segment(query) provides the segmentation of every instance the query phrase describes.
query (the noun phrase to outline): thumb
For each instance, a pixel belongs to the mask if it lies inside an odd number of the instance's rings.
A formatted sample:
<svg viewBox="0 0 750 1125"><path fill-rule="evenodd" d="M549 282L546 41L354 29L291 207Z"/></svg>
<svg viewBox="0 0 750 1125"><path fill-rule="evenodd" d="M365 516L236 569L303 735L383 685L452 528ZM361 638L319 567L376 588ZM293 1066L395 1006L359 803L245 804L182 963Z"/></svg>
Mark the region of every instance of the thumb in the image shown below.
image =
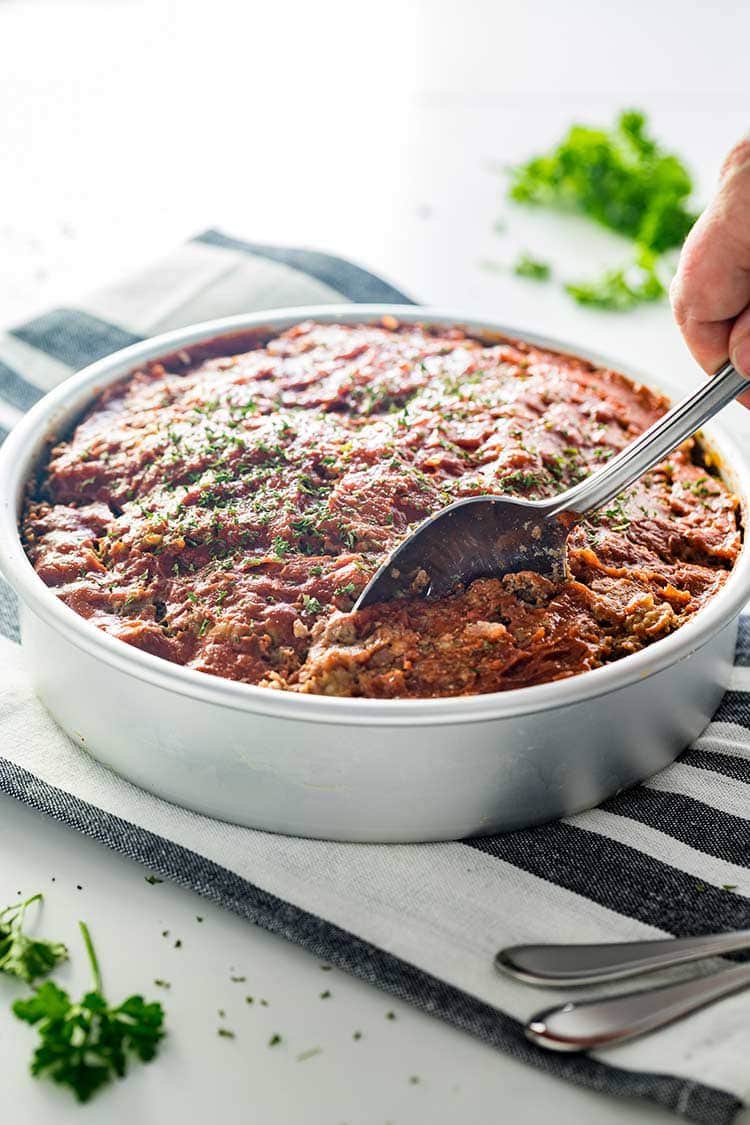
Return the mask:
<svg viewBox="0 0 750 1125"><path fill-rule="evenodd" d="M750 307L747 307L734 322L730 335L728 351L730 359L735 368L744 376L750 380ZM745 406L750 406L750 384L748 391L742 395L741 400Z"/></svg>

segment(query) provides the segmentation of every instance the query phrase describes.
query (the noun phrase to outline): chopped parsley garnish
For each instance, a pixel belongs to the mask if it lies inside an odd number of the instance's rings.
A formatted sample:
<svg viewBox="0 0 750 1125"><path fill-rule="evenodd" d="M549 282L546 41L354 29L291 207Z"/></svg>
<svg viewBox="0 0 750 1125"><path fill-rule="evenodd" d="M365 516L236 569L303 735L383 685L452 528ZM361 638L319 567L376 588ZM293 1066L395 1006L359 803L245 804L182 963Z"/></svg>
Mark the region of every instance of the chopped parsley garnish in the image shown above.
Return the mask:
<svg viewBox="0 0 750 1125"><path fill-rule="evenodd" d="M290 545L282 536L275 536L272 542L272 548L277 557L282 558L287 554L290 549Z"/></svg>
<svg viewBox="0 0 750 1125"><path fill-rule="evenodd" d="M315 484L308 475L302 473L298 479L298 483L300 491L313 496L317 495L320 488L320 486Z"/></svg>
<svg viewBox="0 0 750 1125"><path fill-rule="evenodd" d="M312 614L320 614L325 608L322 604L316 597L303 594L302 596L303 610Z"/></svg>
<svg viewBox="0 0 750 1125"><path fill-rule="evenodd" d="M704 499L708 497L719 495L718 490L708 488L707 485L710 478L706 476L698 478L688 486L691 492L700 499Z"/></svg>
<svg viewBox="0 0 750 1125"><path fill-rule="evenodd" d="M165 1034L163 1028L164 1013L160 1003L148 1003L139 995L132 995L115 1007L110 1006L103 994L100 967L85 923L79 923L92 971L93 988L77 1002L50 980L36 988L31 998L14 1002L12 1009L17 1018L37 1028L40 1039L31 1063L31 1074L36 1077L47 1075L58 1084L70 1088L80 1102L85 1102L115 1077L126 1076L129 1057L134 1056L144 1062L152 1061Z"/></svg>
<svg viewBox="0 0 750 1125"><path fill-rule="evenodd" d="M41 939L30 938L23 930L24 917L29 906L43 900L42 894L35 894L21 903L5 907L0 912L0 972L17 978L28 983L51 972L58 964L67 959L68 951L64 944Z"/></svg>
<svg viewBox="0 0 750 1125"><path fill-rule="evenodd" d="M525 472L521 470L517 470L498 478L498 489L504 492L513 492L518 491L525 492L538 489L545 483L545 478L543 474L532 472Z"/></svg>
<svg viewBox="0 0 750 1125"><path fill-rule="evenodd" d="M612 530L619 531L626 530L629 526L631 521L625 509L626 497L624 494L619 494L611 503L610 507L604 510L604 515L610 522Z"/></svg>

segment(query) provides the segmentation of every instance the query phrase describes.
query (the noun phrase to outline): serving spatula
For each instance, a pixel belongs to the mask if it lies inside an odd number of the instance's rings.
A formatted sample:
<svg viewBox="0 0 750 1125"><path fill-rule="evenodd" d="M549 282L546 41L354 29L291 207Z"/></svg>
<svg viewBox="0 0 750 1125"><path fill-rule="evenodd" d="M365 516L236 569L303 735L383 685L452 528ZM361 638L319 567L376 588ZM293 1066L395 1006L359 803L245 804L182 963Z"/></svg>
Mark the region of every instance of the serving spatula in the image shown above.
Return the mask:
<svg viewBox="0 0 750 1125"><path fill-rule="evenodd" d="M555 497L535 501L488 495L461 499L426 519L396 547L359 596L354 609L408 595L440 596L481 576L499 577L518 570L531 570L559 582L566 574L566 541L573 526L590 512L597 510L651 469L748 387L748 382L728 361L715 375L674 406L628 446L588 478Z"/></svg>

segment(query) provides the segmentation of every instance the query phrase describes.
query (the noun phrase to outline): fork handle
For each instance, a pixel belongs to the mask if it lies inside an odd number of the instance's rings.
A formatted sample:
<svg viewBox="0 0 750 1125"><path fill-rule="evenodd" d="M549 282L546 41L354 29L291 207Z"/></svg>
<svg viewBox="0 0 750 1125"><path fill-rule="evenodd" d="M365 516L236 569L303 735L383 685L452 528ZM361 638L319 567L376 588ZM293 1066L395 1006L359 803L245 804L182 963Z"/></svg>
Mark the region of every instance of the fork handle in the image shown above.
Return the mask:
<svg viewBox="0 0 750 1125"><path fill-rule="evenodd" d="M532 1017L525 1029L527 1037L539 1046L561 1052L574 1052L614 1045L658 1029L724 997L750 986L750 966L744 965L688 981L618 996L612 996L591 1001L570 1003L545 1010Z"/></svg>
<svg viewBox="0 0 750 1125"><path fill-rule="evenodd" d="M704 382L692 393L680 401L620 453L584 481L556 497L553 512L572 511L581 515L601 507L660 462L741 393L750 387L750 383L728 361L709 379Z"/></svg>
<svg viewBox="0 0 750 1125"><path fill-rule="evenodd" d="M495 964L500 971L528 984L550 987L571 987L624 978L654 971L712 956L717 956L750 948L750 930L708 935L636 942L589 944L534 944L506 947L497 954Z"/></svg>

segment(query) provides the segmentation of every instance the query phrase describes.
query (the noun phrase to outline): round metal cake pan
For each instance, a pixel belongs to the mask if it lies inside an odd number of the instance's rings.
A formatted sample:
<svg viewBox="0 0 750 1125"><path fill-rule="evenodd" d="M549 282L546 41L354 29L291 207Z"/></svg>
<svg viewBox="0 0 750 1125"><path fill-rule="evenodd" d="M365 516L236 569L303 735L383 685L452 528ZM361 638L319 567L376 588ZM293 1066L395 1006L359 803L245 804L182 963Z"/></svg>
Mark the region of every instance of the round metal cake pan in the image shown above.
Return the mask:
<svg viewBox="0 0 750 1125"><path fill-rule="evenodd" d="M61 726L84 750L132 782L168 800L210 816L269 831L347 841L396 842L441 840L511 830L578 813L663 768L706 727L730 681L739 614L750 593L750 559L746 545L723 590L680 630L633 656L565 680L506 692L467 697L415 700L360 700L297 695L229 681L166 662L103 633L65 606L34 572L21 543L18 521L26 485L53 437L67 433L91 400L105 387L146 361L201 341L264 326L276 332L302 320L369 322L389 313L404 321L463 326L479 334L501 333L607 364L659 389L660 382L579 348L457 311L413 307L348 305L290 309L212 321L141 342L91 365L48 394L16 425L0 451L0 568L20 597L23 652L37 693ZM730 484L746 503L743 482L750 480L750 456L716 426L708 436Z"/></svg>

